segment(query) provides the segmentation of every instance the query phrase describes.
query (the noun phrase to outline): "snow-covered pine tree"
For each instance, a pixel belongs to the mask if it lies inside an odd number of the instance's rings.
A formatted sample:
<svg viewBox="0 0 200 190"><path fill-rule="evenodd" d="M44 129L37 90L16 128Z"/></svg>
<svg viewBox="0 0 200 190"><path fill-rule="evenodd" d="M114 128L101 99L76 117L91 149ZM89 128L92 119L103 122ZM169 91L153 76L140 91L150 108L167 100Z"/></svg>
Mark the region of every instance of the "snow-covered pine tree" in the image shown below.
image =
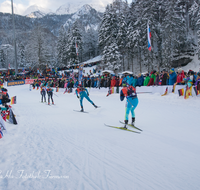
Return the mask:
<svg viewBox="0 0 200 190"><path fill-rule="evenodd" d="M120 54L119 49L117 43L114 42L109 45L110 46L105 46L104 49L102 58L103 66L104 67L111 70L119 70L121 66L121 59L122 55Z"/></svg>
<svg viewBox="0 0 200 190"><path fill-rule="evenodd" d="M197 17L198 17L197 24L197 32L198 46L198 50L197 48L198 56L198 60L200 60L200 12L199 10Z"/></svg>
<svg viewBox="0 0 200 190"><path fill-rule="evenodd" d="M82 58L81 55L82 57L82 37L80 29L81 28L80 24L77 19L70 30L70 33L68 37L68 42L69 46L68 47L69 61L69 65L77 64L80 63L80 62Z"/></svg>
<svg viewBox="0 0 200 190"><path fill-rule="evenodd" d="M100 25L99 32L99 43L100 47L103 47L110 44L117 39L116 38L116 37L118 33L118 26L117 21L118 23L117 17L117 13L116 15L115 9L112 4L108 6L107 5L102 21Z"/></svg>
<svg viewBox="0 0 200 190"><path fill-rule="evenodd" d="M89 28L86 32L84 32L82 37L83 41L83 54L84 60L87 60L92 58L96 56L97 56L98 46L97 48L98 40L98 35L97 30L96 32L93 28Z"/></svg>
<svg viewBox="0 0 200 190"><path fill-rule="evenodd" d="M18 44L18 49L17 47L18 53L18 63L20 67L25 67L26 62L25 55L25 47L23 43L22 42Z"/></svg>
<svg viewBox="0 0 200 190"><path fill-rule="evenodd" d="M28 64L29 67L38 68L42 71L46 68L47 64L49 66L51 66L52 60L55 60L56 45L55 42L56 37L47 29L44 28L38 25L32 30L32 31L29 37L29 39L27 44L25 47L25 59L27 60Z"/></svg>
<svg viewBox="0 0 200 190"><path fill-rule="evenodd" d="M130 5L129 12L127 16L128 19L127 20L128 24L126 38L127 36L127 43L126 45L128 57L128 64L129 62L129 58L131 59L132 71L133 72L135 71L139 64L141 67L141 53L139 45L139 40L140 38L138 20L139 15L140 13L139 4L136 0L136 2L132 2ZM137 58L137 62L133 60ZM123 69L124 71L124 68Z"/></svg>
<svg viewBox="0 0 200 190"><path fill-rule="evenodd" d="M163 35L163 41L162 45L163 57L164 65L168 68L170 68L172 66L172 62L174 59L174 52L176 52L177 53L180 49L180 45L183 41L185 37L186 28L185 27L185 21L181 16L179 13L177 1L176 0L172 0L170 1L164 1L163 3L165 6L165 15L163 19L162 25Z"/></svg>
<svg viewBox="0 0 200 190"><path fill-rule="evenodd" d="M59 31L59 35L57 41L57 57L58 63L61 67L63 64L63 66L67 64L66 55L66 47L67 43L66 42L67 40L66 35L67 35L64 27L62 26L61 26Z"/></svg>
<svg viewBox="0 0 200 190"><path fill-rule="evenodd" d="M25 55L30 64L31 67L39 68L41 72L45 66L46 65L45 56L46 51L45 50L45 38L44 29L40 26L36 26L33 31L32 31L30 36L29 43L26 47L25 51Z"/></svg>
<svg viewBox="0 0 200 190"><path fill-rule="evenodd" d="M189 10L190 20L191 24L191 28L193 32L194 36L194 42L198 42L195 44L197 45L197 49L198 50L194 51L198 53L198 58L200 61L200 0L195 0Z"/></svg>
<svg viewBox="0 0 200 190"><path fill-rule="evenodd" d="M0 49L0 66L1 68L5 68L6 64L6 56L3 49Z"/></svg>
<svg viewBox="0 0 200 190"><path fill-rule="evenodd" d="M116 37L116 41L119 49L119 51L122 56L122 65L124 71L124 63L125 55L127 51L126 48L127 38L126 33L127 35L127 25L124 14L122 13L124 12L120 12L119 14L118 21L118 32Z"/></svg>

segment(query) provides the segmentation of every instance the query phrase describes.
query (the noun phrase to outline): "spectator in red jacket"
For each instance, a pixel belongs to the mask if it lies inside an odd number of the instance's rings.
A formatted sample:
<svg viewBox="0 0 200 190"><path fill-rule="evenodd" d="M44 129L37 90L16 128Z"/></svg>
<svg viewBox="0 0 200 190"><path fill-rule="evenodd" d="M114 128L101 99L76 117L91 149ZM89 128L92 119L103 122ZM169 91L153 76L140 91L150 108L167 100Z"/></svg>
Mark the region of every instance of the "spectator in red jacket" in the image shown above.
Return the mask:
<svg viewBox="0 0 200 190"><path fill-rule="evenodd" d="M183 80L185 77L184 71L180 68L179 70L178 68L178 73L176 82L177 82L178 85L184 84L184 81Z"/></svg>
<svg viewBox="0 0 200 190"><path fill-rule="evenodd" d="M151 74L150 80L147 86L153 86L155 82L156 77L155 72L156 74L156 71L152 71Z"/></svg>
<svg viewBox="0 0 200 190"><path fill-rule="evenodd" d="M116 85L116 80L114 76L111 81L111 86L109 87L115 87Z"/></svg>

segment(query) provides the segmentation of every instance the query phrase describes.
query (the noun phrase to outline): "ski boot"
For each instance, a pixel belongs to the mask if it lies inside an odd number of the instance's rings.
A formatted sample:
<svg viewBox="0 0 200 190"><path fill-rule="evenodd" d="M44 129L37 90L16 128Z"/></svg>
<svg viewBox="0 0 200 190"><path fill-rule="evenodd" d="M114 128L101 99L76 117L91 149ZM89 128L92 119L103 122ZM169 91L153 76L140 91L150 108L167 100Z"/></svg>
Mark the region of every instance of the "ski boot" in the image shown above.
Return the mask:
<svg viewBox="0 0 200 190"><path fill-rule="evenodd" d="M52 102L52 105L54 105L54 102Z"/></svg>
<svg viewBox="0 0 200 190"><path fill-rule="evenodd" d="M79 111L84 112L83 106L81 106L81 110Z"/></svg>
<svg viewBox="0 0 200 190"><path fill-rule="evenodd" d="M133 119L132 117L132 121L131 125L135 126L135 116Z"/></svg>
<svg viewBox="0 0 200 190"><path fill-rule="evenodd" d="M93 105L96 109L98 107L93 103Z"/></svg>
<svg viewBox="0 0 200 190"><path fill-rule="evenodd" d="M50 105L50 102L48 102L48 105Z"/></svg>
<svg viewBox="0 0 200 190"><path fill-rule="evenodd" d="M125 122L124 128L127 129L126 125L128 124L128 120L123 121Z"/></svg>

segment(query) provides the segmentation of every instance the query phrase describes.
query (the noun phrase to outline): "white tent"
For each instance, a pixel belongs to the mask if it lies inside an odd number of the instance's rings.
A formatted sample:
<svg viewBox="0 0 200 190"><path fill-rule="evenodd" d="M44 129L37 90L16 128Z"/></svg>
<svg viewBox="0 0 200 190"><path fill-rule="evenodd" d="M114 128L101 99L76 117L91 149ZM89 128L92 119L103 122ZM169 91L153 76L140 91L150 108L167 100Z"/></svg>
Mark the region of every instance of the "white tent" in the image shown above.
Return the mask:
<svg viewBox="0 0 200 190"><path fill-rule="evenodd" d="M140 74L144 75L148 73L148 71L147 71Z"/></svg>
<svg viewBox="0 0 200 190"><path fill-rule="evenodd" d="M129 71L126 71L122 72L122 74L133 74L133 72Z"/></svg>
<svg viewBox="0 0 200 190"><path fill-rule="evenodd" d="M113 71L109 70L105 70L101 71L102 74L106 74L107 73L111 74L115 74Z"/></svg>

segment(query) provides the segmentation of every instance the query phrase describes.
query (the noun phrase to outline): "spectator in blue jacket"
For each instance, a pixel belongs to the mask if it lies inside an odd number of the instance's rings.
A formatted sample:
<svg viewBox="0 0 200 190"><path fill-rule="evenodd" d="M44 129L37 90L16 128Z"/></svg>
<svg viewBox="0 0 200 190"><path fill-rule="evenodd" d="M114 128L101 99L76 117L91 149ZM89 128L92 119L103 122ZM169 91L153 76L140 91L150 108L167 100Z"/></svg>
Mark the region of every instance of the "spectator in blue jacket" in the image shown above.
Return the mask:
<svg viewBox="0 0 200 190"><path fill-rule="evenodd" d="M137 86L143 86L144 80L144 78L142 74L140 74L138 75Z"/></svg>
<svg viewBox="0 0 200 190"><path fill-rule="evenodd" d="M133 84L133 76L131 74L126 77L127 81L127 84L132 86Z"/></svg>
<svg viewBox="0 0 200 190"><path fill-rule="evenodd" d="M121 76L123 77L122 82L122 84L126 84L127 82L127 77L125 76Z"/></svg>
<svg viewBox="0 0 200 190"><path fill-rule="evenodd" d="M175 71L173 67L170 71L169 76L169 85L174 85L175 81L176 83L177 76Z"/></svg>
<svg viewBox="0 0 200 190"><path fill-rule="evenodd" d="M136 87L137 83L137 79L138 81L137 76L134 76L133 83L133 85L131 86Z"/></svg>

